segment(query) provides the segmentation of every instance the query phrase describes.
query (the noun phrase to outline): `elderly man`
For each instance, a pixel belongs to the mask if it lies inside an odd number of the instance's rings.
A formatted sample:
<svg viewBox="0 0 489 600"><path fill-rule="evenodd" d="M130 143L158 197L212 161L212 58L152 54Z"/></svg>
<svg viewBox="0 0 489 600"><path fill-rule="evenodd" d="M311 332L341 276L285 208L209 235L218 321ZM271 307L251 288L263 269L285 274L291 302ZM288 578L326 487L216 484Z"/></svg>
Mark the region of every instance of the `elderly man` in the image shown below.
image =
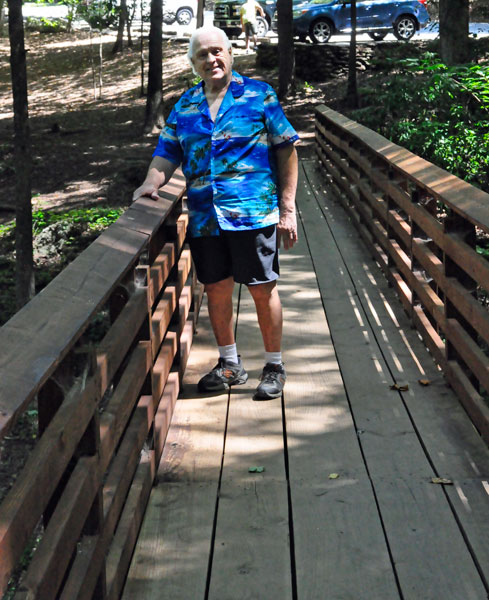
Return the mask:
<svg viewBox="0 0 489 600"><path fill-rule="evenodd" d="M219 350L219 359L216 367L198 382L200 392L217 392L247 381L248 375L237 352L234 335L232 294L235 282L246 284L254 300L265 349L265 364L255 396L255 400L266 400L281 396L286 377L281 351L282 327L282 310L277 288L279 274L278 248L282 242L285 249L291 248L297 240L295 197L297 182L297 155L294 144L299 138L283 113L274 91L268 84L243 77L232 70L233 57L231 44L222 30L211 27L196 30L190 41L188 57L195 73L203 79L200 83L183 94L174 107L161 134L144 183L135 191L133 200L145 195L158 200L158 189L166 183L180 164L187 181L189 220L189 242L198 278L205 286L210 319Z"/></svg>

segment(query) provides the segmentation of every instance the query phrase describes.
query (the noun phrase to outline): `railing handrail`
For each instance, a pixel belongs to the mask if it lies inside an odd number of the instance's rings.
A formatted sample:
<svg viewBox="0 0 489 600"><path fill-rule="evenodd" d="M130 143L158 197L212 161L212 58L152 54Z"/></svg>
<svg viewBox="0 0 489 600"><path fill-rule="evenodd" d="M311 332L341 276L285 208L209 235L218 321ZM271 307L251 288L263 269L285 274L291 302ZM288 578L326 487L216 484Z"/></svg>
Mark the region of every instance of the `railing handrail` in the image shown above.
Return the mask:
<svg viewBox="0 0 489 600"><path fill-rule="evenodd" d="M316 108L316 151L338 192L338 196L371 253L396 291L403 306L484 439L489 443L489 311L479 300L482 295L489 299L489 262L476 251L477 229L489 234L489 194L467 183L376 133L325 106Z"/></svg>
<svg viewBox="0 0 489 600"><path fill-rule="evenodd" d="M15 599L58 598L67 600L120 597L136 537L155 476L187 360L202 295L192 268L189 250L184 245L188 219L184 206L185 181L179 171L160 193L160 200L139 199L44 289L0 329L0 439L33 402L38 409L39 437L0 506L0 596L6 589L10 578L35 534L39 544L15 594ZM94 340L86 334L95 330L99 334Z"/></svg>
<svg viewBox="0 0 489 600"><path fill-rule="evenodd" d="M25 408L83 333L94 314L98 311L127 272L136 262L171 211L175 202L183 193L185 182L181 173L177 172L170 183L160 192L161 200L156 202L148 198L141 198L130 206L118 220L107 229L37 295L0 328L0 439L8 432L16 418ZM91 285L96 274L95 270L101 259L101 253L104 261L112 261L113 271L104 272L104 278L95 290ZM66 315L70 317L67 328L57 327ZM76 321L71 317L76 314Z"/></svg>
<svg viewBox="0 0 489 600"><path fill-rule="evenodd" d="M316 108L316 112L326 117L360 141L367 145L371 151L380 158L389 162L393 169L438 199L467 220L489 233L489 210L487 209L489 198L487 193L404 148L392 142L378 133L323 105ZM346 140L340 140L340 148L342 143L347 144Z"/></svg>

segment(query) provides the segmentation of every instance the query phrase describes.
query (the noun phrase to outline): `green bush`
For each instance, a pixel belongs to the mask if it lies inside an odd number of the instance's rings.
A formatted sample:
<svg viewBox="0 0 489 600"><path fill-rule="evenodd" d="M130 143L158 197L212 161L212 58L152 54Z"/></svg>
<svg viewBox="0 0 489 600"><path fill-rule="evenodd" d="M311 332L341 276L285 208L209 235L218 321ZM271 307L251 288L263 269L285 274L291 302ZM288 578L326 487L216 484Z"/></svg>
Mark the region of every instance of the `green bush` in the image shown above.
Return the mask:
<svg viewBox="0 0 489 600"><path fill-rule="evenodd" d="M363 97L364 107L352 113L352 118L377 131L386 137L459 177L489 192L489 64L468 65L449 67L442 63L435 53L427 52L420 57L411 57L396 61L387 79L377 75L377 81Z"/></svg>
<svg viewBox="0 0 489 600"><path fill-rule="evenodd" d="M25 29L28 31L37 31L41 33L52 33L63 32L68 30L68 21L61 19L48 19L44 17L27 17L25 25Z"/></svg>

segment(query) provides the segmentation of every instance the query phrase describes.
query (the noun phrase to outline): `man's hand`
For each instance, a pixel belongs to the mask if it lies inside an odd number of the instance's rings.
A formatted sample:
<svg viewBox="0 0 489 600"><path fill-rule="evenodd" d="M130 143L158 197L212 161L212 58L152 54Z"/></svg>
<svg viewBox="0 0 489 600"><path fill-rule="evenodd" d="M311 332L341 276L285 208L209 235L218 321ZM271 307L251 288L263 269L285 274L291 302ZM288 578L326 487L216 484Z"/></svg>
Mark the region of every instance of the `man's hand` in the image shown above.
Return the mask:
<svg viewBox="0 0 489 600"><path fill-rule="evenodd" d="M132 199L134 201L142 197L148 197L156 201L159 197L158 190L169 181L178 165L175 164L160 156L155 156L150 164L146 178L142 185L134 191Z"/></svg>
<svg viewBox="0 0 489 600"><path fill-rule="evenodd" d="M158 189L153 183L144 182L140 187L136 189L134 193L132 198L133 202L144 196L145 197L149 197L155 200L159 200Z"/></svg>
<svg viewBox="0 0 489 600"><path fill-rule="evenodd" d="M281 214L279 222L277 225L278 247L280 248L282 244L285 250L291 249L298 240L297 229L297 224L295 211L288 211Z"/></svg>

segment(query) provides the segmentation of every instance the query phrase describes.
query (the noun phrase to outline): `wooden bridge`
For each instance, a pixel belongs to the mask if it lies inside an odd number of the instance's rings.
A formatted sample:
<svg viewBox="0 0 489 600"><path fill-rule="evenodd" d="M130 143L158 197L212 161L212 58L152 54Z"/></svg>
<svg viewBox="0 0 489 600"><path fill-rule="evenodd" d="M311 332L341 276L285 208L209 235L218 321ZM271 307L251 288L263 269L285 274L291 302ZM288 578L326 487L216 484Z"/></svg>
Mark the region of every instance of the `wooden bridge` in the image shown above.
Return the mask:
<svg viewBox="0 0 489 600"><path fill-rule="evenodd" d="M36 548L11 598L80 598L258 600L484 600L489 593L489 465L488 434L489 320L485 300L489 285L489 265L475 250L477 236L489 232L489 197L366 129L323 107L317 114L318 160L301 160L298 199L301 241L290 253L282 253L280 290L284 309L284 350L288 379L282 400L255 403L252 398L262 364L262 344L248 290L236 289L238 347L250 376L248 383L223 394L205 397L197 393L196 380L216 363L216 353L205 309L196 322L202 295L184 245L186 215L182 207L183 181L177 176L159 204L141 200L0 331L0 421L4 437L35 400L42 435L0 508L0 581L4 590L27 548Z"/></svg>

